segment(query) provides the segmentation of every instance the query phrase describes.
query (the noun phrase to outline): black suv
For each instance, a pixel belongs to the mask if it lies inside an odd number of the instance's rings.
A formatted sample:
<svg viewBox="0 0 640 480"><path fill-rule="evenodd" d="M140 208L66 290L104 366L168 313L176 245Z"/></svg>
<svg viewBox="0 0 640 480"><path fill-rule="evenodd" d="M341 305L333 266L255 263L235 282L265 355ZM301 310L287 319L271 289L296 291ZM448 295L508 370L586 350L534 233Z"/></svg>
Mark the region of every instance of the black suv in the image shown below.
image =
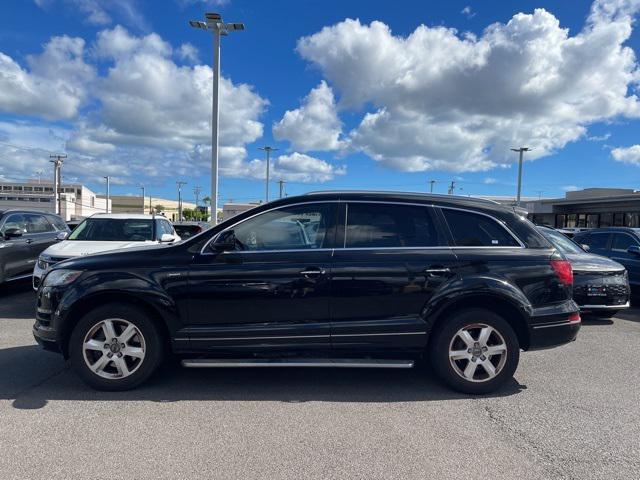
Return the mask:
<svg viewBox="0 0 640 480"><path fill-rule="evenodd" d="M53 214L34 211L13 209L0 212L0 283L31 277L36 262L41 252L57 241L64 239L69 232L67 225L59 216Z"/></svg>
<svg viewBox="0 0 640 480"><path fill-rule="evenodd" d="M574 341L581 324L578 308L571 298L572 273L570 265L531 224L508 208L492 202L459 197L401 193L321 192L275 201L247 211L179 244L93 255L61 262L48 272L39 289L34 334L41 346L60 351L88 384L98 389L119 390L131 388L146 380L170 351L180 356L185 367L289 366L409 368L421 357L429 357L438 375L454 389L471 393L491 392L514 375L521 350L545 348Z"/></svg>

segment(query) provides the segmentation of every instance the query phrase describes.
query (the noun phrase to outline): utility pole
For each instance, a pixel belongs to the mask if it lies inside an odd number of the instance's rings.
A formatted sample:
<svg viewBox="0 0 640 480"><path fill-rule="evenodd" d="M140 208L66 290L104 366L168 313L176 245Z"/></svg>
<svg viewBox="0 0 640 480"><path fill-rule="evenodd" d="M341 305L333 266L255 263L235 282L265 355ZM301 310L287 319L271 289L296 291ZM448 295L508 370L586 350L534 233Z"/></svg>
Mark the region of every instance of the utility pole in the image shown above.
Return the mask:
<svg viewBox="0 0 640 480"><path fill-rule="evenodd" d="M455 181L451 181L451 183L449 187L448 193L449 195L453 195L455 190Z"/></svg>
<svg viewBox="0 0 640 480"><path fill-rule="evenodd" d="M109 205L110 201L110 178L111 177L107 176L102 177L105 178L106 182L106 213L110 213Z"/></svg>
<svg viewBox="0 0 640 480"><path fill-rule="evenodd" d="M195 212L197 220L198 218L199 220L200 216L198 209L199 197L201 191L201 187L199 186L195 186L193 190L195 197L196 212Z"/></svg>
<svg viewBox="0 0 640 480"><path fill-rule="evenodd" d="M538 192L538 199L540 200L544 191L540 190L536 191Z"/></svg>
<svg viewBox="0 0 640 480"><path fill-rule="evenodd" d="M40 185L41 181L41 175L43 174L43 170L41 169L37 170L36 170L35 174L37 175L38 185Z"/></svg>
<svg viewBox="0 0 640 480"><path fill-rule="evenodd" d="M224 23L220 14L216 13L208 12L205 15L205 21L189 21L190 27L206 30L211 30L213 33L213 48L214 52L213 67L212 124L212 160L211 183L211 195L212 221L213 225L217 225L218 189L218 166L219 144L219 91L220 69L220 43L222 35L227 35L231 32L244 30L245 27L243 23Z"/></svg>
<svg viewBox="0 0 640 480"><path fill-rule="evenodd" d="M430 193L433 193L434 184L437 182L435 180L431 180L429 181L430 187Z"/></svg>
<svg viewBox="0 0 640 480"><path fill-rule="evenodd" d="M50 155L50 162L54 164L54 207L55 213L60 215L62 213L60 192L61 188L61 168L64 161L67 157L67 155Z"/></svg>
<svg viewBox="0 0 640 480"><path fill-rule="evenodd" d="M181 181L177 181L176 183L178 187L178 221L182 221L182 203L181 190L182 186L187 184L187 182Z"/></svg>
<svg viewBox="0 0 640 480"><path fill-rule="evenodd" d="M282 198L282 196L284 193L284 184L287 183L283 179L279 179L281 180L278 180L278 185L280 188L280 196L277 198Z"/></svg>
<svg viewBox="0 0 640 480"><path fill-rule="evenodd" d="M524 152L532 150L527 147L520 147L518 148L511 148L511 150L515 152L519 152L519 160L518 175L517 190L517 194L516 205L519 206L521 205L521 188L522 178L523 156Z"/></svg>
<svg viewBox="0 0 640 480"><path fill-rule="evenodd" d="M139 185L139 189L140 187L142 191L142 213L145 214L145 186L143 185Z"/></svg>
<svg viewBox="0 0 640 480"><path fill-rule="evenodd" d="M259 147L259 150L262 150L266 152L266 202L270 201L269 200L269 186L270 164L270 154L272 151L276 151L279 149L268 146L264 146L266 147Z"/></svg>

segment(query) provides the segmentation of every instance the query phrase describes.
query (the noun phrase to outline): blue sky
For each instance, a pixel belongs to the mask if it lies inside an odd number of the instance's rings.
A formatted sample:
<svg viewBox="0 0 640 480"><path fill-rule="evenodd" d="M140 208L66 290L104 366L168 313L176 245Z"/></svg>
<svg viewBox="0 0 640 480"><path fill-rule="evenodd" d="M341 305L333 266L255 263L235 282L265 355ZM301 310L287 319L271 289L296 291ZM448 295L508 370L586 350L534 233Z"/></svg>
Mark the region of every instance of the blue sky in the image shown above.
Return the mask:
<svg viewBox="0 0 640 480"><path fill-rule="evenodd" d="M70 156L64 167L66 179L85 182L96 191L104 191L103 175L113 176L113 193L137 193L140 183L155 197L176 197L175 180L188 181L187 192L197 185L209 192L209 133L211 36L188 27L188 19L201 19L205 11L220 11L226 21L243 21L247 29L223 39L222 76L227 81L221 113L223 171L220 186L220 200L253 201L264 199L263 155L258 146L276 146L272 180L285 179L288 195L329 188L364 188L427 191L429 180L437 180L434 191L444 193L452 179L461 194L514 195L517 157L508 147L523 144L534 148L525 165L523 195L562 196L567 189L599 186L635 188L640 178L640 149L637 132L640 109L634 96L640 79L634 54L638 49L636 0L561 1L483 2L281 1L231 0L221 3L192 0L135 1L131 0L7 0L0 7L0 179L31 179L39 169L49 176L48 152L66 152Z"/></svg>

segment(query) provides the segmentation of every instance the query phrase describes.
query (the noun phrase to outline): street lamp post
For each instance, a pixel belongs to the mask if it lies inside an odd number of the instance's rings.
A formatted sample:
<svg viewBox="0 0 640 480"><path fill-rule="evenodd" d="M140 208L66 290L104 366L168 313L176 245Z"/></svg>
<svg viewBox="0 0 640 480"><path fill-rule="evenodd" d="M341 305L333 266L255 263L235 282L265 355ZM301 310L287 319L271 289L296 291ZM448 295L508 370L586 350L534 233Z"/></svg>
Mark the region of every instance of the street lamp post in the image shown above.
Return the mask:
<svg viewBox="0 0 640 480"><path fill-rule="evenodd" d="M139 187L142 191L142 213L145 214L145 186L143 185L139 185Z"/></svg>
<svg viewBox="0 0 640 480"><path fill-rule="evenodd" d="M516 205L519 206L521 205L521 187L522 179L523 157L523 153L532 149L525 147L521 147L519 148L511 148L511 150L515 152L519 152L519 160L518 175L517 190L517 194Z"/></svg>
<svg viewBox="0 0 640 480"><path fill-rule="evenodd" d="M272 151L276 151L279 149L268 146L264 146L266 147L258 147L260 148L258 149L266 152L266 202L269 202L269 187L270 165L270 154Z"/></svg>
<svg viewBox="0 0 640 480"><path fill-rule="evenodd" d="M104 177L106 181L106 213L109 213L110 192L110 177L108 176L104 176Z"/></svg>
<svg viewBox="0 0 640 480"><path fill-rule="evenodd" d="M218 166L219 144L219 88L220 66L220 41L222 35L228 35L229 32L234 31L244 30L244 23L224 23L220 14L216 13L205 13L205 21L189 21L190 27L206 30L211 30L213 33L213 47L214 51L213 74L212 126L212 161L211 184L211 193L212 223L217 225L218 189Z"/></svg>

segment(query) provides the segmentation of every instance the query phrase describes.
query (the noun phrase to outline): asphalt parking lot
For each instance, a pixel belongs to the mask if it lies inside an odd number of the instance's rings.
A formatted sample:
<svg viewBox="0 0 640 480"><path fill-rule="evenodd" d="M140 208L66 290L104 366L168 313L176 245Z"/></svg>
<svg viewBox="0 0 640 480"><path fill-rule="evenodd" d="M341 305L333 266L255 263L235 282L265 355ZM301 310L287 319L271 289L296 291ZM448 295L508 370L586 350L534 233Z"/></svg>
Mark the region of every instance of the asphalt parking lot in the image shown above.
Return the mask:
<svg viewBox="0 0 640 480"><path fill-rule="evenodd" d="M295 369L185 370L170 362L150 383L135 391L120 393L95 392L81 384L60 356L40 350L31 335L34 294L27 283L0 290L0 475L1 479L74 478L217 478L283 478L388 479L392 478L593 479L640 479L640 309L628 311L612 321L585 320L577 342L562 348L523 354L515 380L495 396L474 398L453 393L441 386L425 368L405 371Z"/></svg>

